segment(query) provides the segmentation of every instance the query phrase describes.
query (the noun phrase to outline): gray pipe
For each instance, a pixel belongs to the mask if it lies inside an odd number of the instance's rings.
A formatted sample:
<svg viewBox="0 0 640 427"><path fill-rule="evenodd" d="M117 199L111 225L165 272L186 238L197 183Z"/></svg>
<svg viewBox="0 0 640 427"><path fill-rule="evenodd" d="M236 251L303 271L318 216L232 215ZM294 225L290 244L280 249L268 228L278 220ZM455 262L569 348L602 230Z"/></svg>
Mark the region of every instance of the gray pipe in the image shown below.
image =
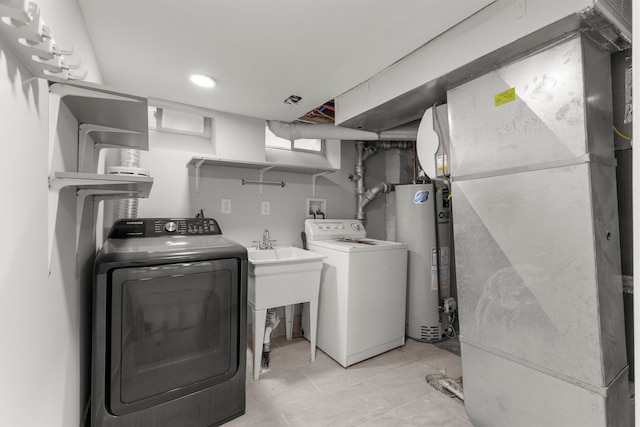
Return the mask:
<svg viewBox="0 0 640 427"><path fill-rule="evenodd" d="M262 354L261 363L261 370L268 370L270 361L270 347L271 335L273 331L277 326L279 324L280 320L275 309L272 308L267 310L267 317L264 334Z"/></svg>
<svg viewBox="0 0 640 427"><path fill-rule="evenodd" d="M372 188L367 190L359 201L358 212L363 212L368 203L374 200L379 194L388 193L394 190L394 185L390 184L386 182L382 182Z"/></svg>
<svg viewBox="0 0 640 427"><path fill-rule="evenodd" d="M386 182L381 183L368 190L365 185L364 178L365 166L364 164L367 159L378 153L380 147L385 150L394 149L413 149L413 142L409 141L385 141L369 143L362 141L356 141L355 147L356 151L355 168L354 174L350 175L349 179L356 182L356 220L365 221L366 215L364 208L380 194L392 192L395 186Z"/></svg>

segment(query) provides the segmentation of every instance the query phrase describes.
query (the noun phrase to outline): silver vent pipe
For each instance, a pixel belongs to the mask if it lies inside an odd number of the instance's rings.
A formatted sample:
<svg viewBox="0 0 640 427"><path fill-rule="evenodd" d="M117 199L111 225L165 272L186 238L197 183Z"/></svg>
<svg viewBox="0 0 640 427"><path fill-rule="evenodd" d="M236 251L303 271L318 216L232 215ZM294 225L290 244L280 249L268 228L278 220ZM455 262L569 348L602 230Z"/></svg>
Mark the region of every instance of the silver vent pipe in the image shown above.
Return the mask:
<svg viewBox="0 0 640 427"><path fill-rule="evenodd" d="M118 174L135 174L140 166L140 154L139 150L131 149L120 149L119 151L120 157L119 168L114 172ZM119 199L116 204L115 211L116 219L133 218L137 218L138 214L138 206L139 200L136 198L129 198L127 199Z"/></svg>
<svg viewBox="0 0 640 427"><path fill-rule="evenodd" d="M384 131L379 132L375 132L341 127L330 124L289 123L273 120L267 120L267 124L271 132L277 136L292 141L298 139L331 139L348 140L371 141L416 141L419 121L413 122Z"/></svg>

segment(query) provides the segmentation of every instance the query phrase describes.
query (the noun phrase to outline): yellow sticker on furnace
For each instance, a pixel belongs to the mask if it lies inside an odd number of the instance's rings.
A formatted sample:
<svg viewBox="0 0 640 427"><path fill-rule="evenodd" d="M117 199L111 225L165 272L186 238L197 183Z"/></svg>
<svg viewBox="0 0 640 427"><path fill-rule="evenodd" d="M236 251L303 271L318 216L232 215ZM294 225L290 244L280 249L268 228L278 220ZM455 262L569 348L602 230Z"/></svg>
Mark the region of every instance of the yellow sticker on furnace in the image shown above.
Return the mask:
<svg viewBox="0 0 640 427"><path fill-rule="evenodd" d="M511 101L515 100L516 98L515 88L513 87L501 93L494 95L494 104L496 107Z"/></svg>

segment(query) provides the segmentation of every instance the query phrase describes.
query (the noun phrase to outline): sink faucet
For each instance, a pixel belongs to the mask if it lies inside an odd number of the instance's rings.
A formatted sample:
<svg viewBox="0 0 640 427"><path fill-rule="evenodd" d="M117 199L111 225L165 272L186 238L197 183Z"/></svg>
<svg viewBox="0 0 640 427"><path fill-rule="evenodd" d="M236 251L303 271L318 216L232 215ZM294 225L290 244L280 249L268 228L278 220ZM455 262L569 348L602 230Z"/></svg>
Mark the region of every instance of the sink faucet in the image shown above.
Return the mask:
<svg viewBox="0 0 640 427"><path fill-rule="evenodd" d="M261 242L258 242L258 249L273 249L273 243L276 240L272 240L269 233L268 229L265 229L263 233L262 240Z"/></svg>

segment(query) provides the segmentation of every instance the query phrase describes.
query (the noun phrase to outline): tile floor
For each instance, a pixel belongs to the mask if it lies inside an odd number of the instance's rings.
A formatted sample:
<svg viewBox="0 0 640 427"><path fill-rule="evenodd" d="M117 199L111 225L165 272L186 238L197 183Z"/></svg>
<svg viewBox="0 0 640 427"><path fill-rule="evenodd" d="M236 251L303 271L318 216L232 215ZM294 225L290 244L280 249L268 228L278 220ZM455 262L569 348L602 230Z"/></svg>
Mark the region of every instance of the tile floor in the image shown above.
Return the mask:
<svg viewBox="0 0 640 427"><path fill-rule="evenodd" d="M346 369L318 349L315 363L310 363L310 343L302 337L288 341L283 337L272 338L270 369L262 374L257 382L252 379L252 349L247 352L247 365L246 414L229 422L224 426L280 426L287 427L302 426L306 427L325 426L439 426L454 427L471 426L462 403L458 398L451 398L429 386L424 378L429 374L444 373L454 379L462 375L460 358L455 354L431 344L408 340L404 346L351 366Z"/></svg>

